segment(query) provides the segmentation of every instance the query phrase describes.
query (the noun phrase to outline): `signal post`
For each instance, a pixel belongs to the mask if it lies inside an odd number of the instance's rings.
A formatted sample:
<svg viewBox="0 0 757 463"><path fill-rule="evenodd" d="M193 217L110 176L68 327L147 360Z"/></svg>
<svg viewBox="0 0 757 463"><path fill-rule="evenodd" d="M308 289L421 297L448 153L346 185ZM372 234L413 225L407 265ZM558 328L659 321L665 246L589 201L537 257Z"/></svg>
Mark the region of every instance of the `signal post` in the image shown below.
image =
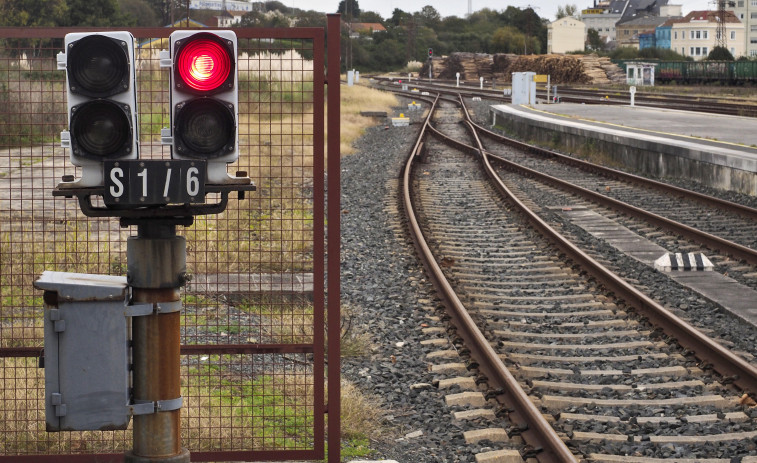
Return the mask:
<svg viewBox="0 0 757 463"><path fill-rule="evenodd" d="M89 217L118 217L122 226L137 226L137 235L127 239L127 278L46 271L34 285L45 291L46 418L49 431L68 430L126 429L133 416L133 448L124 455L126 463L189 463L190 455L180 442L180 415L182 404L180 385L180 289L186 282L186 242L176 234L176 226L191 226L194 216L224 212L232 191L242 200L245 192L256 189L244 172L230 177L225 168L238 158L238 121L237 40L233 31L176 31L170 35L170 50L161 53L161 66L170 69L171 126L161 131L162 142L171 146L171 160L139 160L134 40L129 32L75 33L66 35L64 52L58 56L58 68L66 70L69 129L61 133L62 146L69 149L72 163L82 168L81 179L64 178L52 195L77 198L82 212ZM85 313L112 329L79 334L73 317L63 320L65 316ZM220 201L206 203L207 193L220 193ZM92 349L100 349L100 359L86 356ZM94 205L92 197L100 197L104 206ZM102 362L108 362L108 373L103 374ZM74 338L80 343L67 348ZM92 310L92 301L102 301Z"/></svg>

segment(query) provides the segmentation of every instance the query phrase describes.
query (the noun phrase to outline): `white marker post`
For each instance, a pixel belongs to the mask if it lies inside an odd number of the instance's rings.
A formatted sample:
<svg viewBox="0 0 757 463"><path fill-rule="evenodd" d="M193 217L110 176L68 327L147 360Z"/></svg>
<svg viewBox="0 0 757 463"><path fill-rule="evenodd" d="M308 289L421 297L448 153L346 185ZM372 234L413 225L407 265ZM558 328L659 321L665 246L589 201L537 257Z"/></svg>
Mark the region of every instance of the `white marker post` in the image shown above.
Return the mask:
<svg viewBox="0 0 757 463"><path fill-rule="evenodd" d="M635 86L631 86L629 89L631 99L630 102L630 106L633 107L635 106L635 98L636 88Z"/></svg>
<svg viewBox="0 0 757 463"><path fill-rule="evenodd" d="M456 74L456 87L459 87L460 81L460 74L458 71Z"/></svg>

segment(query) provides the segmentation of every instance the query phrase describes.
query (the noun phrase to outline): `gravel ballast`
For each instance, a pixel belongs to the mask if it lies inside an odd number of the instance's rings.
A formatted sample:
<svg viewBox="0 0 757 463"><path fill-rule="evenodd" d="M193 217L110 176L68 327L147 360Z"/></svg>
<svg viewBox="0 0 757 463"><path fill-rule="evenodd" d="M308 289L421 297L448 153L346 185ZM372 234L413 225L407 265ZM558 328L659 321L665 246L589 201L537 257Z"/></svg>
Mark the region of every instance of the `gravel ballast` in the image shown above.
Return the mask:
<svg viewBox="0 0 757 463"><path fill-rule="evenodd" d="M398 176L405 158L411 147L418 125L395 127L382 124L368 129L355 146L357 152L342 159L342 304L351 317L351 331L347 336L363 333L369 335L371 346L364 355L342 359L343 378L353 383L364 393L370 395L385 412L383 423L387 433L370 437L375 459L386 458L404 462L474 462L476 453L497 449L496 444L465 445L462 431L482 426L454 420L453 413L457 409L445 405L444 396L457 390L441 391L434 386L437 376L430 371L426 355L437 348L420 345L421 341L430 337L421 330L428 325L444 327L443 322L431 322L428 315L441 315L433 310L439 304L405 233L397 196ZM710 335L747 354L757 355L757 331L719 311L707 301L670 282L667 277L630 259L616 256L617 266L627 278L647 287L657 300L686 314L711 331ZM573 236L583 237L585 247L601 253L614 253L607 245L574 228Z"/></svg>

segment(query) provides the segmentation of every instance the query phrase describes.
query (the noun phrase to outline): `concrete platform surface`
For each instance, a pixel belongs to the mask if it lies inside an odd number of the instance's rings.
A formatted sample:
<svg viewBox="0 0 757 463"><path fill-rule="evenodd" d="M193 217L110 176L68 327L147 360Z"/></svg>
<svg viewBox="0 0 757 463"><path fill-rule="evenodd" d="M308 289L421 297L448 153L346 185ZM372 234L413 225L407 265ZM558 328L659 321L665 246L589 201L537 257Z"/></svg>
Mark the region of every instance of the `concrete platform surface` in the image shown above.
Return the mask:
<svg viewBox="0 0 757 463"><path fill-rule="evenodd" d="M594 158L610 165L615 165L639 174L661 178L678 178L696 181L715 188L757 195L757 118L726 116L664 109L621 106L562 103L558 104L537 104L534 108L523 105L494 105L490 107L491 123L524 140L581 156Z"/></svg>
<svg viewBox="0 0 757 463"><path fill-rule="evenodd" d="M712 146L726 147L743 151L757 155L757 118L722 115L636 106L612 105L593 105L570 103L561 103L557 104L539 104L532 108L520 106L522 110L547 113L553 117L565 118L600 126L681 139Z"/></svg>

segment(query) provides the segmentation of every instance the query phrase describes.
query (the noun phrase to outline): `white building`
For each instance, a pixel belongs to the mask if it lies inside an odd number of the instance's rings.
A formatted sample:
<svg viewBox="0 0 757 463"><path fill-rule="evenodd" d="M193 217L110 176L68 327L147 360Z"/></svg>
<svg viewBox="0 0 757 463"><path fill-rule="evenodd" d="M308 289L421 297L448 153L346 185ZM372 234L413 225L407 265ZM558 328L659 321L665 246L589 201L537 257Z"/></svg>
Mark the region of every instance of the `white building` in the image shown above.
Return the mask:
<svg viewBox="0 0 757 463"><path fill-rule="evenodd" d="M593 29L597 31L600 37L602 37L606 43L606 41L612 41L616 40L616 32L615 25L621 18L621 13L613 13L611 9L594 8L582 10L580 17L580 21L584 23L587 29Z"/></svg>
<svg viewBox="0 0 757 463"><path fill-rule="evenodd" d="M262 2L254 2L234 0L191 0L189 6L190 9L201 9L221 11L228 11L230 12L235 11L250 12L261 8Z"/></svg>
<svg viewBox="0 0 757 463"><path fill-rule="evenodd" d="M671 49L686 56L690 56L696 60L704 59L717 44L717 27L720 21L718 11L700 11L691 12L683 18L673 23L671 29ZM725 23L727 48L735 58L746 55L745 41L745 31L744 24L730 11L726 11Z"/></svg>
<svg viewBox="0 0 757 463"><path fill-rule="evenodd" d="M585 47L586 33L586 25L582 22L572 17L564 17L553 22L548 25L548 34L547 53L564 53L576 51L583 51Z"/></svg>
<svg viewBox="0 0 757 463"><path fill-rule="evenodd" d="M745 34L744 35L744 41L745 55L751 57L757 57L757 0L735 0L735 7L729 7L744 25ZM730 49L730 41L729 46Z"/></svg>

